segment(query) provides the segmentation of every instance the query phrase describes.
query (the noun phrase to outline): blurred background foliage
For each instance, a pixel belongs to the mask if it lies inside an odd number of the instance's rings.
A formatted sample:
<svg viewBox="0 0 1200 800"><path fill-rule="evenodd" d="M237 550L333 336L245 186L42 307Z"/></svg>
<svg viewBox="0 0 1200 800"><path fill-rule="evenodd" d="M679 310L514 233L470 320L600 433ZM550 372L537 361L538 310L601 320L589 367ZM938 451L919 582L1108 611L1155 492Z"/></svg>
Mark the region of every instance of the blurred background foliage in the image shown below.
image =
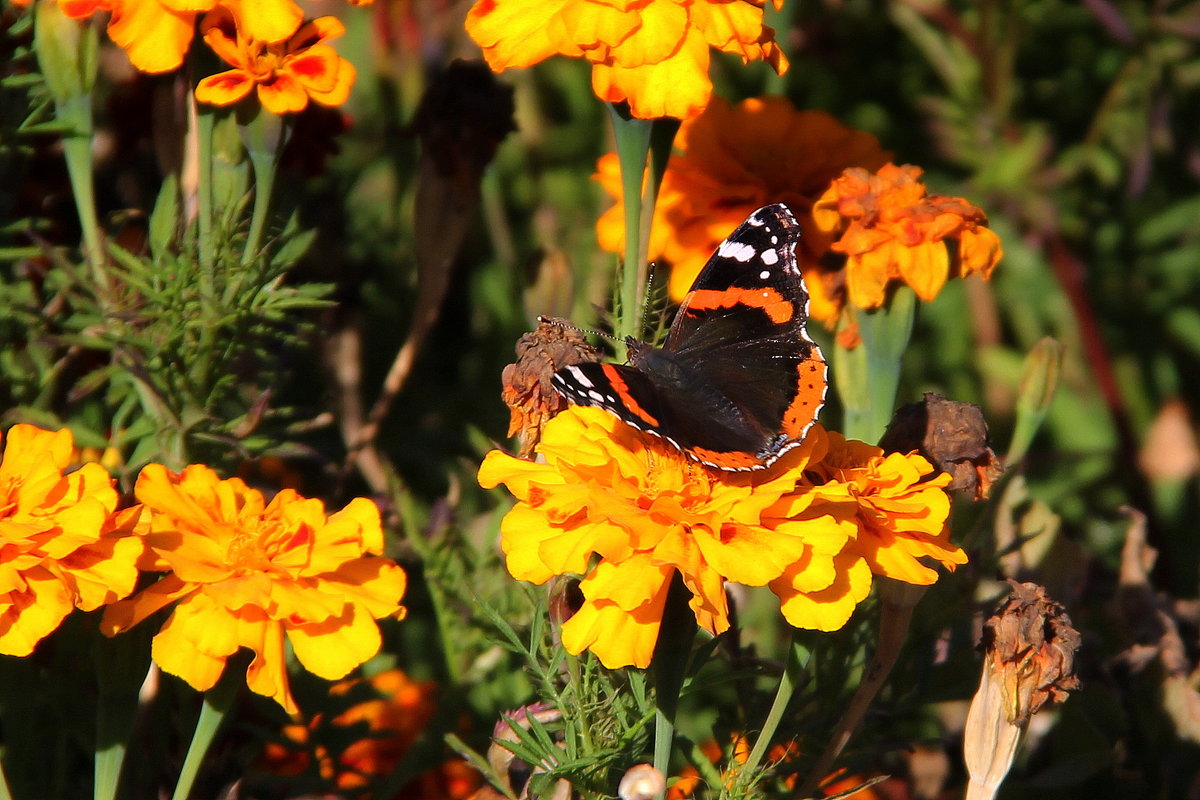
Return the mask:
<svg viewBox="0 0 1200 800"><path fill-rule="evenodd" d="M712 70L718 94L730 100L774 92L876 135L898 162L923 166L932 191L965 197L986 210L1006 249L993 281L952 281L935 301L920 308L900 394L905 403L931 391L982 406L998 453L1010 439L1025 355L1046 335L1064 345L1060 388L1034 446L984 505L961 508L954 525L973 562L936 585L917 611L912 639L874 714L845 759L858 771L896 774L889 797L952 797L962 781L956 738L978 674L977 628L1008 576L1044 583L1083 633L1082 688L1061 710L1038 717L1004 798L1053 789L1063 798L1200 798L1200 503L1196 425L1200 391L1200 3L1040 0L791 2L767 15L793 65L785 77L717 57ZM458 110L460 130L500 129L501 142L489 167L422 203L423 166L452 135L417 114L454 59L479 57L462 28L467 2L380 0L340 12L350 30L338 48L360 71L349 105L301 113L282 164L277 242L311 230L312 240L284 249L298 305L225 323L237 347L222 355L220 392L186 397L208 422L191 430L211 464L273 485L281 468L308 493L339 505L355 493L372 492L390 510L392 546L414 577L408 620L391 628L381 663L442 684L439 711L389 785L400 786L452 730L482 751L498 711L527 704L532 689L519 656L495 643L495 620L478 610L475 595L520 629L535 613L502 570L494 544L503 501L478 490L473 477L483 453L506 434L498 379L518 337L543 313L602 326L616 258L597 249L594 222L609 203L592 178L597 158L611 148L606 112L591 93L587 64L562 58L497 79L512 90L515 130L504 137L503 103L473 99ZM88 322L48 303L60 264L44 248L79 241L69 190L29 50L28 21L6 7L2 20L0 248L0 403L5 420L68 424L86 446L118 445L126 477L139 467L137 420L112 416L121 401L95 371L114 363L101 343L87 340ZM107 48L100 58L106 91L96 97L99 212L112 239L131 252L145 252L173 121L158 116L177 79L138 74ZM804 634L813 667L784 729L819 744L870 652L874 612L867 606L837 635ZM686 702L680 729L695 741L726 737L763 716L769 684L750 676L738 684L696 689ZM355 426L378 396L394 356L416 332L415 359L376 437L378 473L350 469ZM739 607L741 633L729 651L757 667L779 663L783 624L769 602L749 595ZM161 277L189 272L186 253L148 261ZM185 348L152 371L197 367ZM495 97L489 76L474 74L470 89ZM319 707L322 687L310 680L306 705ZM1130 567L1153 562L1140 583Z"/></svg>

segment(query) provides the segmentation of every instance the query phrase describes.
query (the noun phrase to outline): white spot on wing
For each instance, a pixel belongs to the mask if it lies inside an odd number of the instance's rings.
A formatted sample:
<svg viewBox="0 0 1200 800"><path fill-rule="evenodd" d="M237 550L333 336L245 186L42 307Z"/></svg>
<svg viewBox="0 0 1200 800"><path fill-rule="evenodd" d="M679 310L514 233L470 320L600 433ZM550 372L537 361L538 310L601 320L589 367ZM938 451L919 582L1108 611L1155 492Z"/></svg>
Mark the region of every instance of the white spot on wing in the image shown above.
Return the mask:
<svg viewBox="0 0 1200 800"><path fill-rule="evenodd" d="M771 266L777 263L779 259L778 251L774 250L765 250L760 254L760 258L764 264Z"/></svg>
<svg viewBox="0 0 1200 800"><path fill-rule="evenodd" d="M729 240L724 240L718 248L718 256L732 259L742 263L746 263L756 256L757 252L754 247L746 243Z"/></svg>
<svg viewBox="0 0 1200 800"><path fill-rule="evenodd" d="M589 389L594 387L594 385L584 374L582 370L575 366L570 366L567 369L578 382L580 384L584 387Z"/></svg>
<svg viewBox="0 0 1200 800"><path fill-rule="evenodd" d="M759 280L765 280L769 279L770 275L771 274L769 270L764 270L759 273Z"/></svg>

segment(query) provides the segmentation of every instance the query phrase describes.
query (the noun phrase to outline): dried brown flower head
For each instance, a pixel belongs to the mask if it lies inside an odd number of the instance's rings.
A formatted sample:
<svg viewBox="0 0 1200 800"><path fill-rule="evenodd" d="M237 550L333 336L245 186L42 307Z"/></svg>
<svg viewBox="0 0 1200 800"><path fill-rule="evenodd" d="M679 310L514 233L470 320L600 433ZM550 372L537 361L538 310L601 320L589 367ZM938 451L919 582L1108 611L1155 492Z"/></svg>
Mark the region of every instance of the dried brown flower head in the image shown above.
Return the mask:
<svg viewBox="0 0 1200 800"><path fill-rule="evenodd" d="M946 491L967 491L975 500L986 499L992 485L1003 472L1000 460L988 445L988 429L979 407L969 403L953 401L932 393L927 393L921 402L905 405L898 410L879 444L888 452L919 452L953 478Z"/></svg>
<svg viewBox="0 0 1200 800"><path fill-rule="evenodd" d="M517 361L506 366L502 374L502 398L510 410L509 436L518 435L520 442L518 455L523 458L531 457L543 424L567 406L567 401L552 388L551 379L554 372L564 367L580 363L598 361L600 357L598 350L587 343L582 332L555 318L543 318L536 329L522 336L516 346Z"/></svg>

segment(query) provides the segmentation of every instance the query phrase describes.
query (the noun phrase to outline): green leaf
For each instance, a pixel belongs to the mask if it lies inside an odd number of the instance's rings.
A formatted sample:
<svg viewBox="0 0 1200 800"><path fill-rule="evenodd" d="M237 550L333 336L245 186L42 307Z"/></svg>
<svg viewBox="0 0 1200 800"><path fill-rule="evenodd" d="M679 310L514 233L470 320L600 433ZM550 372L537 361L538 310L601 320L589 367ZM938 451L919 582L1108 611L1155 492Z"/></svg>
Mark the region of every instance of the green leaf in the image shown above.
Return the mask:
<svg viewBox="0 0 1200 800"><path fill-rule="evenodd" d="M174 244L179 224L179 196L178 180L175 174L171 173L164 179L149 221L149 243L151 252L156 262L164 258Z"/></svg>

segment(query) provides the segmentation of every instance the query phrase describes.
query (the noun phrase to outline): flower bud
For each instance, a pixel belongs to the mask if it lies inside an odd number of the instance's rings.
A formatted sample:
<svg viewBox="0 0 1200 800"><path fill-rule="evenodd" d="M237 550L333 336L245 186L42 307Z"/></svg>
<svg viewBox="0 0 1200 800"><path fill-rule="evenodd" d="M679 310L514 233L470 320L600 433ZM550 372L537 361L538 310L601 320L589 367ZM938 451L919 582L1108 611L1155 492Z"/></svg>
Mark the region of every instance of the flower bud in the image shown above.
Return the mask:
<svg viewBox="0 0 1200 800"><path fill-rule="evenodd" d="M618 787L618 796L623 800L651 800L662 795L666 787L666 780L664 774L650 764L643 763L631 767L623 776Z"/></svg>

